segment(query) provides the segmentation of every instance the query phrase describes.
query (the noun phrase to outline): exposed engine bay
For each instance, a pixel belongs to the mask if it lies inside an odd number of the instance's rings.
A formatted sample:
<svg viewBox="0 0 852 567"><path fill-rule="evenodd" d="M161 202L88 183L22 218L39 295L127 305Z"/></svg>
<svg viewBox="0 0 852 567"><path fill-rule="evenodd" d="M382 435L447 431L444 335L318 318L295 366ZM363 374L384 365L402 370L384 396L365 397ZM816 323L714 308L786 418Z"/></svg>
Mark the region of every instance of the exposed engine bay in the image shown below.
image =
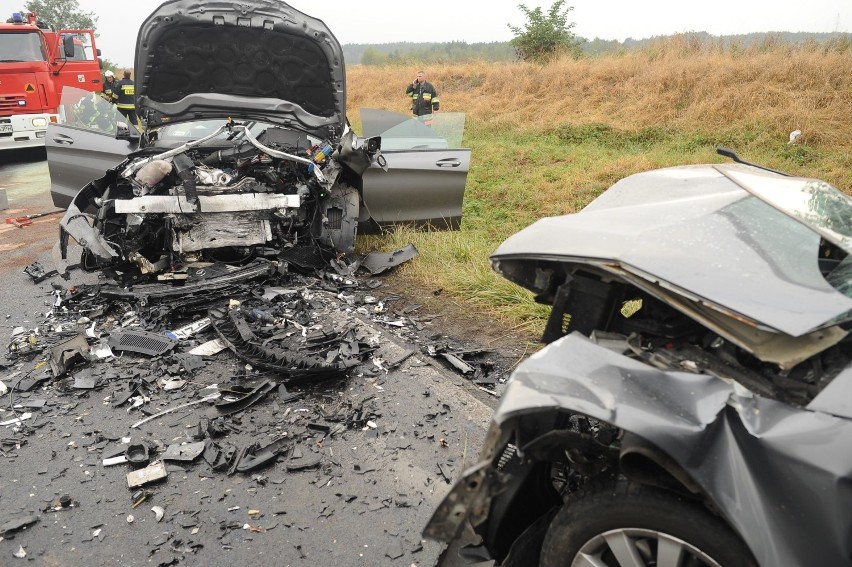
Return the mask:
<svg viewBox="0 0 852 567"><path fill-rule="evenodd" d="M126 284L156 273L160 279L181 279L181 269L190 263L218 261L241 263L257 257L278 258L289 250L308 244L329 256L353 253L361 205L360 186L361 173L374 161L385 168L378 138L362 140L362 147L354 148L357 139L348 127L340 139L315 140L303 132L251 122L243 124L227 121L221 127L201 138L166 151L154 138L146 149L137 152L79 193L62 222L61 253L65 259L68 234L85 248L80 262L84 269L101 270ZM256 138L252 132L262 130Z"/></svg>
<svg viewBox="0 0 852 567"><path fill-rule="evenodd" d="M600 345L661 370L708 374L730 382L736 382L761 395L796 405L806 405L847 366L852 358L852 339L842 333L837 339L821 336L819 342L798 344L796 353L793 341L764 349L744 341L737 345L738 335L729 328L712 329L644 290L604 272L588 269L562 273L559 268L554 272L554 280L549 289L536 298L553 306L542 340L548 343L576 330ZM773 349L785 350L782 356L777 356Z"/></svg>

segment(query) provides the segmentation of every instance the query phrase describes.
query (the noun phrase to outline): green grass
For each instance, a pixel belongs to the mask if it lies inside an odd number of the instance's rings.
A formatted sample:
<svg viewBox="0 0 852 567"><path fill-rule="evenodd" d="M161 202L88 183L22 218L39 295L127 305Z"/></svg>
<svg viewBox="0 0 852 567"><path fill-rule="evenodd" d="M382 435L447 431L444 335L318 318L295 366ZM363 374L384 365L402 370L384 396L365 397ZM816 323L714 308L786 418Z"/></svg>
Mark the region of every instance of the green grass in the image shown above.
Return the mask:
<svg viewBox="0 0 852 567"><path fill-rule="evenodd" d="M394 249L413 242L422 255L418 259L401 267L400 276L430 288L441 289L454 300L506 319L511 323L541 331L549 309L535 303L531 294L501 278L491 270L488 258L505 238L542 217L577 212L619 179L641 171L684 164L723 163L729 161L715 153L716 145L725 145L736 150L743 159L794 174L820 178L841 187L850 182L850 154L827 152L806 144L789 146L779 133L757 128L735 132L685 132L656 128L628 131L601 124L575 125L565 123L540 133L522 129L494 131L472 125L466 133L465 142L472 150L471 166L467 181L461 230L456 232L419 232L402 228L385 235L361 239L360 248Z"/></svg>

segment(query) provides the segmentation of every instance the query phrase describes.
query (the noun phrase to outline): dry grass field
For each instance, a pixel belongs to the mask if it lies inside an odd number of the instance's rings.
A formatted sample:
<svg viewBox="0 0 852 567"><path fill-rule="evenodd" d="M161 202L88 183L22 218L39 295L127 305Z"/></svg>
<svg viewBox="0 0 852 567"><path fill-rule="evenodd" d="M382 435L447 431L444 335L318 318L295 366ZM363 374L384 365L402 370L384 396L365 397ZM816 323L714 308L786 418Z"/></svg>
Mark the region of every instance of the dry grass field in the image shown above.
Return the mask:
<svg viewBox="0 0 852 567"><path fill-rule="evenodd" d="M593 58L557 60L545 65L525 63L475 63L426 67L429 79L439 91L443 111L467 113L464 145L473 149L461 232L418 234L405 230L362 243L363 247L400 245L414 241L422 258L404 268L398 277L424 289L442 288L453 301L515 325L539 326L545 311L520 290L491 273L488 256L505 237L541 217L576 212L621 177L649 169L687 163L719 163L727 160L715 154L716 145L728 145L748 160L790 173L826 180L845 192L852 193L852 42L794 45L770 40L747 48L703 43L688 35L658 41L645 49ZM354 66L347 69L348 109L379 108L408 113L404 90L417 68ZM803 131L798 144L787 145L790 131Z"/></svg>

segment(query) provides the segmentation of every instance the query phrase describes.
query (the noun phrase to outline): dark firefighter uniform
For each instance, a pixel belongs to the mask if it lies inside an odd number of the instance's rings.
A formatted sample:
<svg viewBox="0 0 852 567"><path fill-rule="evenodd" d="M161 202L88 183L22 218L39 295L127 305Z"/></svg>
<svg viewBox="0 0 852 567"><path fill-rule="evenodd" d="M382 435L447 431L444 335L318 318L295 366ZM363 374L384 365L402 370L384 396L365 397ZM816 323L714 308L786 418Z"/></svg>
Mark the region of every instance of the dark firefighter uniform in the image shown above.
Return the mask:
<svg viewBox="0 0 852 567"><path fill-rule="evenodd" d="M129 78L124 78L116 83L116 88L118 95L116 103L116 107L133 125L137 125L137 116L135 110L135 92L134 81Z"/></svg>
<svg viewBox="0 0 852 567"><path fill-rule="evenodd" d="M117 86L118 82L114 80L104 79L102 90L103 98L112 103L116 103L118 98Z"/></svg>
<svg viewBox="0 0 852 567"><path fill-rule="evenodd" d="M415 84L409 84L406 90L406 95L412 99L411 108L413 115L420 118L425 124L430 125L432 120L432 113L439 110L440 102L435 88L428 82Z"/></svg>

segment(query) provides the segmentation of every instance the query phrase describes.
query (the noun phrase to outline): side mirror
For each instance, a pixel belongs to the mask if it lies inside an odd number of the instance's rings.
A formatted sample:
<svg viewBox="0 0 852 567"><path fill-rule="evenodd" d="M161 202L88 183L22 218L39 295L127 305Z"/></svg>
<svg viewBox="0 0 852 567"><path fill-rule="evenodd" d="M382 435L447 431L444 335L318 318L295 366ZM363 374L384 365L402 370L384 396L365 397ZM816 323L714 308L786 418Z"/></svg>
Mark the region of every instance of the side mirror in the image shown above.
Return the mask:
<svg viewBox="0 0 852 567"><path fill-rule="evenodd" d="M137 141L140 139L140 135L136 128L124 122L119 121L117 124L117 130L115 138L120 140Z"/></svg>
<svg viewBox="0 0 852 567"><path fill-rule="evenodd" d="M101 50L99 47L96 51L96 54L99 58L102 55Z"/></svg>
<svg viewBox="0 0 852 567"><path fill-rule="evenodd" d="M381 147L381 136L377 136L366 139L365 152L372 155L380 151Z"/></svg>
<svg viewBox="0 0 852 567"><path fill-rule="evenodd" d="M75 50L74 37L70 35L63 38L63 50L65 58L73 58L75 54Z"/></svg>

